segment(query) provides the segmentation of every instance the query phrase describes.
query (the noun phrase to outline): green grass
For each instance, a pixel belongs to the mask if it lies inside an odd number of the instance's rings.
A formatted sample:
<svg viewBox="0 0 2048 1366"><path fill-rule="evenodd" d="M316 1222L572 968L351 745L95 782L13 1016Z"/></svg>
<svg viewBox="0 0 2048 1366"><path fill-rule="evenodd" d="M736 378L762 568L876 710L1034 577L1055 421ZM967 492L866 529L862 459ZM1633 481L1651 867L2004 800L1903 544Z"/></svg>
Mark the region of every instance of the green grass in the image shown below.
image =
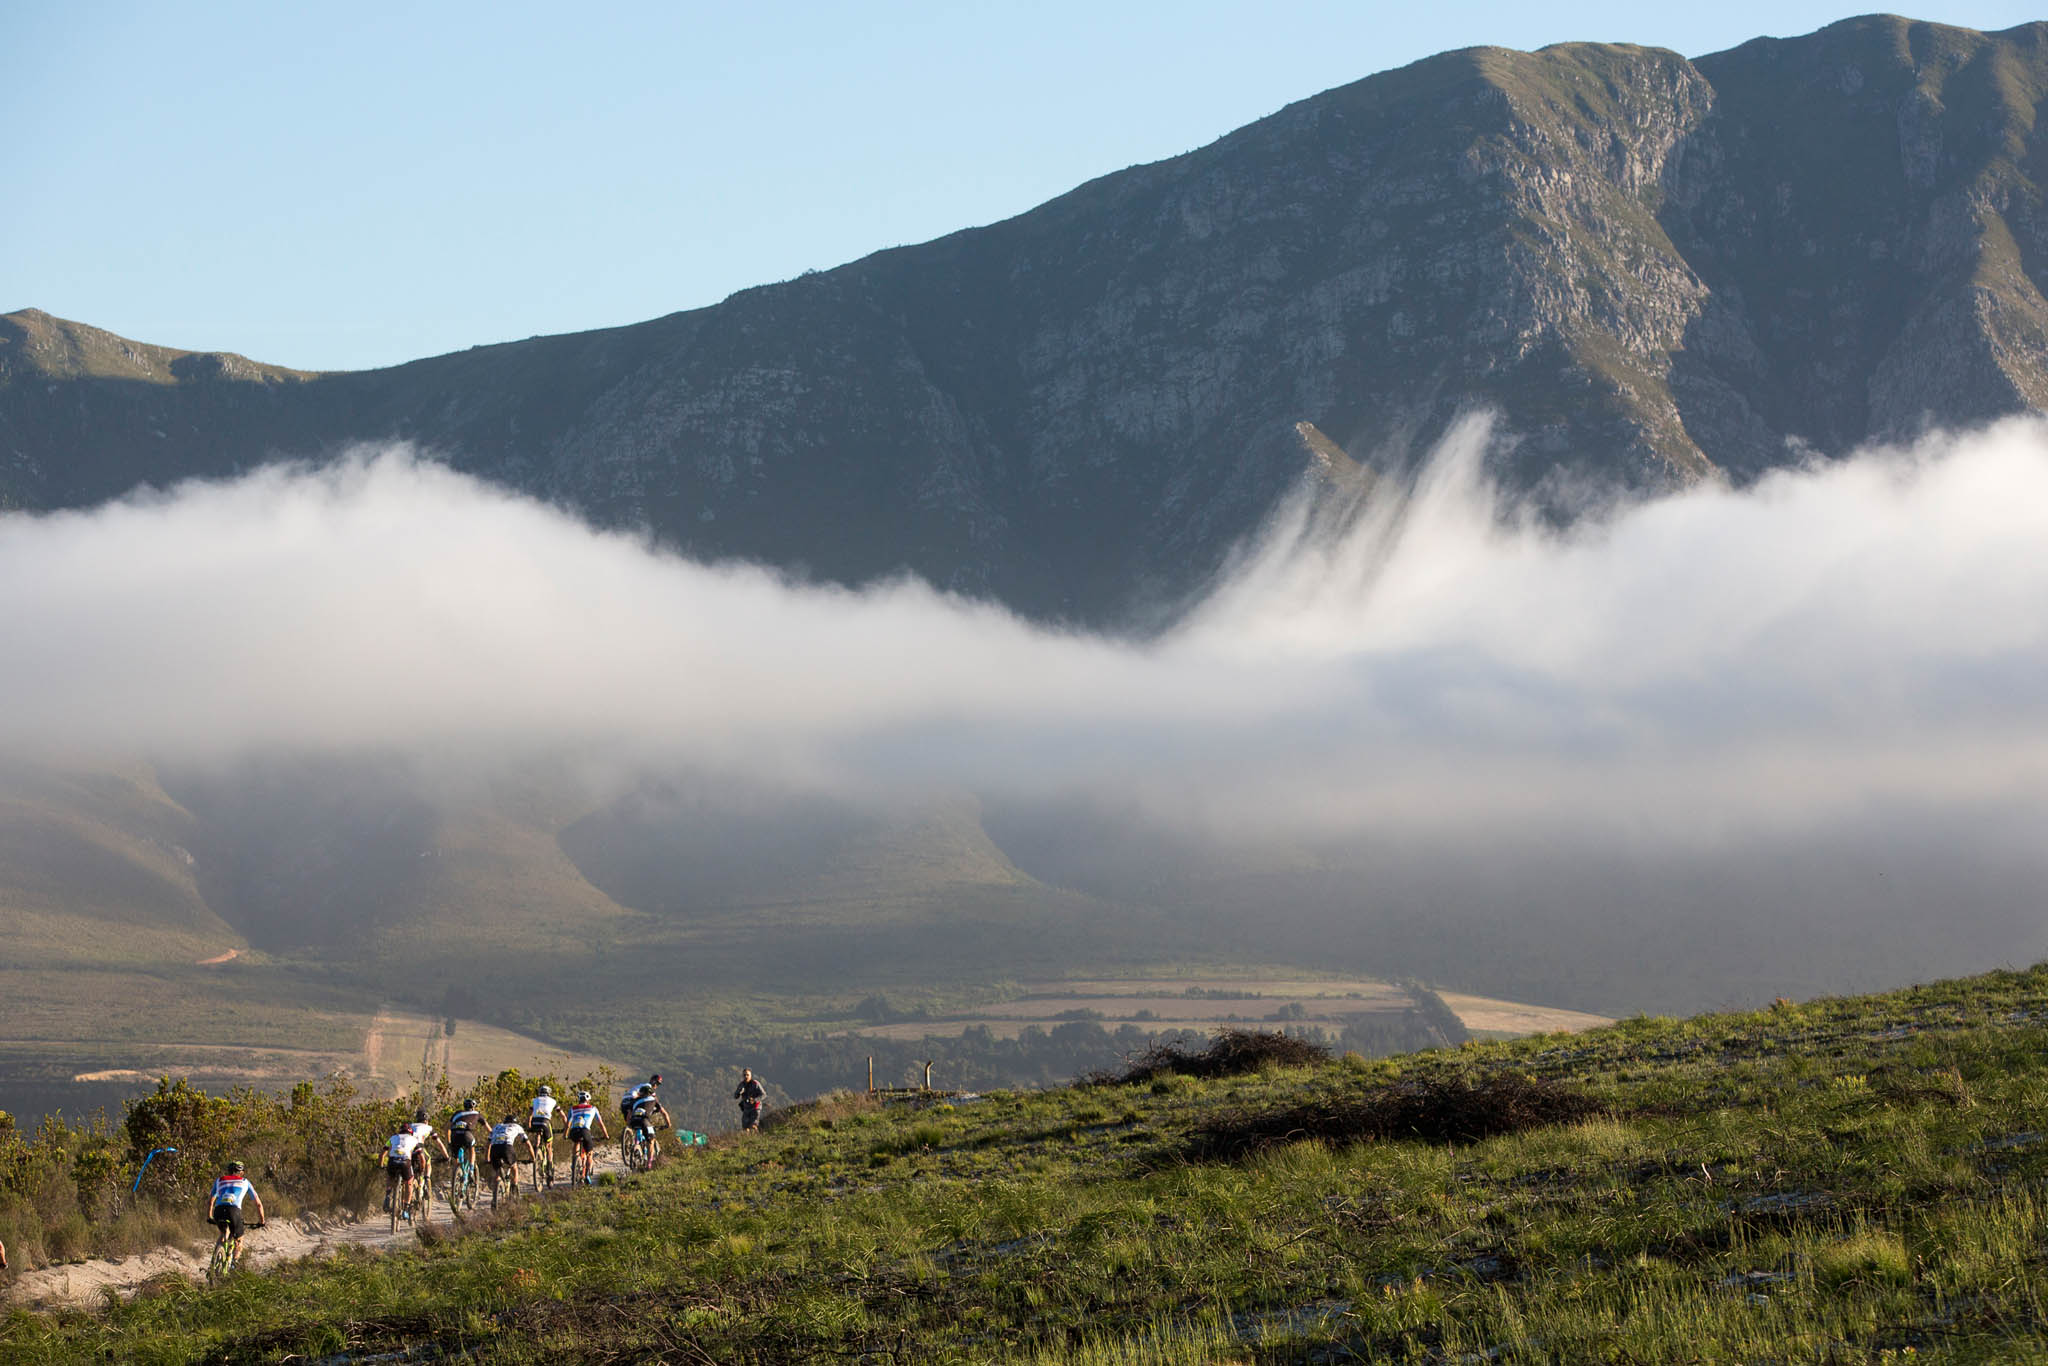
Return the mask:
<svg viewBox="0 0 2048 1366"><path fill-rule="evenodd" d="M492 1362L623 1353L622 1359L1120 1362L1185 1361L2048 1361L2048 1149L2040 1103L2048 1073L2048 971L2036 970L1748 1014L1626 1021L1603 1031L1211 1080L992 1095L978 1104L910 1110L834 1101L752 1140L690 1155L645 1179L584 1192L476 1238L443 1241L414 1254L310 1262L210 1292L174 1285L100 1314L15 1315L0 1327L0 1357L16 1361L256 1361L421 1347ZM1518 1070L1580 1088L1604 1103L1604 1117L1457 1146L1403 1142L1282 1147L1240 1164L1189 1162L1183 1151L1189 1128L1216 1113L1359 1095L1388 1081Z"/></svg>

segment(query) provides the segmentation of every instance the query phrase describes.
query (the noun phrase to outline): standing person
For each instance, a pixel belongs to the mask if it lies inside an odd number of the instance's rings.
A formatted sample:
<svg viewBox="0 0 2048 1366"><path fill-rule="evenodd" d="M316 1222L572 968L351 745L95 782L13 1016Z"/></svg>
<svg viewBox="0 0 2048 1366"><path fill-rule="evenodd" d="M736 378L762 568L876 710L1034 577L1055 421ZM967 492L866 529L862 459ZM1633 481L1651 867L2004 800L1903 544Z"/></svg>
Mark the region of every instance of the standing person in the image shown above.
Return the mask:
<svg viewBox="0 0 2048 1366"><path fill-rule="evenodd" d="M743 1076L733 1095L739 1104L742 1132L758 1131L761 1111L765 1102L765 1087L756 1079L750 1069L743 1069Z"/></svg>

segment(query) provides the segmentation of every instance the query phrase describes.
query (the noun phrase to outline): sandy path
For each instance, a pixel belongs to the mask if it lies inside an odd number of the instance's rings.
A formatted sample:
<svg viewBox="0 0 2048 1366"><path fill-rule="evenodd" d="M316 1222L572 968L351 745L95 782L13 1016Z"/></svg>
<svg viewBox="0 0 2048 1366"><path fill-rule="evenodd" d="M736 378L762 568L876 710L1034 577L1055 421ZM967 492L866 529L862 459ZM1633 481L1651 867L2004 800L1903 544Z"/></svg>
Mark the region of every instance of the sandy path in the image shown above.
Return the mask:
<svg viewBox="0 0 2048 1366"><path fill-rule="evenodd" d="M127 1258L62 1264L19 1274L0 1294L0 1302L29 1308L92 1307L102 1304L109 1294L127 1299L147 1282L169 1273L195 1279L202 1277L211 1249L211 1240L192 1249L162 1248ZM240 1266L259 1269L285 1262L329 1254L347 1245L387 1251L412 1245L415 1231L403 1224L397 1233L390 1232L388 1215L378 1212L359 1220L337 1214L301 1216L290 1220L276 1220L246 1233ZM616 1141L597 1145L595 1171L624 1174ZM437 1194L429 1211L432 1227L458 1231L464 1226ZM543 1199L558 1199L570 1193L571 1187L561 1184L541 1194ZM487 1184L479 1205L479 1213L490 1209ZM447 1164L436 1163L436 1189ZM533 1192L522 1184L520 1200L531 1200ZM558 1158L558 1172L566 1173L566 1158Z"/></svg>

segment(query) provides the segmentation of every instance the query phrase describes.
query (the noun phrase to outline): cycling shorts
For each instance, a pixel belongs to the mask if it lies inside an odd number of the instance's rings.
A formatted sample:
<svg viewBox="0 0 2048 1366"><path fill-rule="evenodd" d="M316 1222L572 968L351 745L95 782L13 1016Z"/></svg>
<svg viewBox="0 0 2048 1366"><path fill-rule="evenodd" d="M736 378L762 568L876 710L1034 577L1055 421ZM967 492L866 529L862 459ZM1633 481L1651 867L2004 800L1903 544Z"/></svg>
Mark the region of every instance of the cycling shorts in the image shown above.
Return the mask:
<svg viewBox="0 0 2048 1366"><path fill-rule="evenodd" d="M459 1130L451 1135L450 1147L452 1152L459 1153L474 1146L475 1140L474 1134L466 1130Z"/></svg>
<svg viewBox="0 0 2048 1366"><path fill-rule="evenodd" d="M213 1225L226 1227L234 1238L241 1238L246 1230L242 1210L235 1204L224 1201L214 1206L210 1221Z"/></svg>
<svg viewBox="0 0 2048 1366"><path fill-rule="evenodd" d="M529 1123L529 1132L537 1146L551 1141L552 1135L550 1122L543 1120Z"/></svg>
<svg viewBox="0 0 2048 1366"><path fill-rule="evenodd" d="M585 1125L570 1128L567 1132L567 1136L581 1151L588 1152L593 1151L594 1143L592 1127Z"/></svg>
<svg viewBox="0 0 2048 1366"><path fill-rule="evenodd" d="M489 1147L488 1164L494 1167L511 1168L516 1164L512 1144L494 1143Z"/></svg>

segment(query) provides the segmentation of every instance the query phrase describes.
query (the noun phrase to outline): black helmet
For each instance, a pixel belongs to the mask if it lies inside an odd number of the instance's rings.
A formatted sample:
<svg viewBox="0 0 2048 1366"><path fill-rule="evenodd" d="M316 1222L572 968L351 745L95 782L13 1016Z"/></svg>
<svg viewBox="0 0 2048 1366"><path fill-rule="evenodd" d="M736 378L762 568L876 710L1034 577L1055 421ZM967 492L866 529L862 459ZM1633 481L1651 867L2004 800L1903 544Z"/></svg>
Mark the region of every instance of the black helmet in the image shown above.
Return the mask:
<svg viewBox="0 0 2048 1366"><path fill-rule="evenodd" d="M415 1113L415 1121L423 1122L427 1120L427 1111L423 1108L418 1108Z"/></svg>
<svg viewBox="0 0 2048 1366"><path fill-rule="evenodd" d="M586 1104L591 1101L591 1093L587 1090L578 1090L577 1097L579 1103Z"/></svg>

